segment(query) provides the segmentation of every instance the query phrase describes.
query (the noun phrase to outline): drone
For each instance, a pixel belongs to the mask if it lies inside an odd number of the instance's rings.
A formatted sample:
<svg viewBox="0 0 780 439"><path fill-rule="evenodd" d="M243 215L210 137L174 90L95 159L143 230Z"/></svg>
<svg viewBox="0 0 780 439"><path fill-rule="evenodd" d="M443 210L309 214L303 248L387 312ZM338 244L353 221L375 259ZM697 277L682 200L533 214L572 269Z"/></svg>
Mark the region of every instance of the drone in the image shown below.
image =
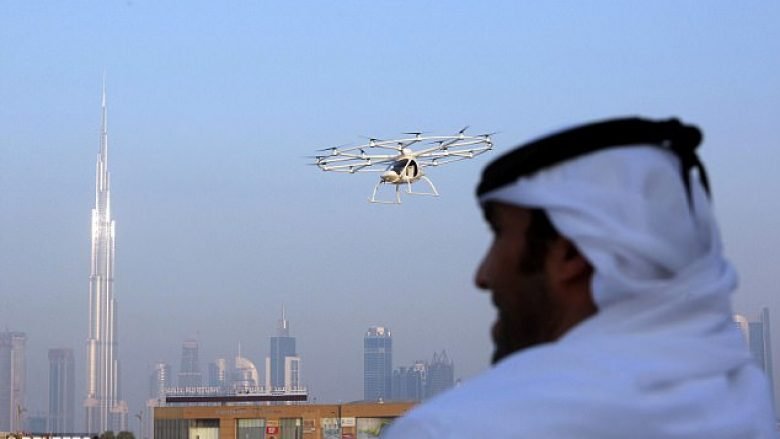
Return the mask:
<svg viewBox="0 0 780 439"><path fill-rule="evenodd" d="M467 126L454 135L434 136L424 136L422 132L401 133L411 137L389 140L370 138L366 144L352 147L334 147L317 150L328 153L314 156L315 164L323 171L347 173L377 172L381 173L369 199L370 203L389 204L401 204L401 187L405 188L405 193L412 195L438 196L439 194L432 182L425 174L424 169L443 165L476 157L492 149L493 145L491 137L495 133L483 134L474 136L465 134ZM395 185L395 198L377 198L378 190L384 185ZM420 192L412 190L412 185L423 180L428 186L428 190ZM412 145L424 145L423 149L413 150ZM392 151L392 153L370 153L378 150Z"/></svg>

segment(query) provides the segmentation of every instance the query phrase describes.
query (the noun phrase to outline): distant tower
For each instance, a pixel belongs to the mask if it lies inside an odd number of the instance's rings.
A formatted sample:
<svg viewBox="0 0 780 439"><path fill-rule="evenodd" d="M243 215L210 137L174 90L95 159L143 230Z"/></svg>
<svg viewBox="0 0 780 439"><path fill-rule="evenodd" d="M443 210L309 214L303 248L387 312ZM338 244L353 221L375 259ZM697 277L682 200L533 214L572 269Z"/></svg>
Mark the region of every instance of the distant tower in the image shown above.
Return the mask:
<svg viewBox="0 0 780 439"><path fill-rule="evenodd" d="M75 370L73 349L50 349L48 353L49 363L49 402L48 427L46 431L54 433L72 433L76 431L74 421L75 393Z"/></svg>
<svg viewBox="0 0 780 439"><path fill-rule="evenodd" d="M763 308L758 321L752 321L748 323L749 335L748 337L750 350L759 366L765 373L768 379L774 402L774 385L772 361L771 341L770 332L770 317L768 308Z"/></svg>
<svg viewBox="0 0 780 439"><path fill-rule="evenodd" d="M454 363L448 359L446 352L442 350L441 354L434 353L432 361L428 367L425 388L425 398L428 399L454 386Z"/></svg>
<svg viewBox="0 0 780 439"><path fill-rule="evenodd" d="M424 384L426 381L428 366L425 362L418 361L409 367L399 367L393 371L391 390L392 390L392 400L397 401L421 401L424 396Z"/></svg>
<svg viewBox="0 0 780 439"><path fill-rule="evenodd" d="M26 401L26 370L25 351L26 335L21 332L0 332L0 431L10 432L21 431L25 423Z"/></svg>
<svg viewBox="0 0 780 439"><path fill-rule="evenodd" d="M117 304L114 293L115 222L112 218L110 198L110 176L108 171L107 152L108 145L106 100L105 87L103 87L102 100L102 116L99 153L97 159L95 207L92 211L91 268L89 295L89 332L86 345L87 351L86 367L87 379L86 398L84 402L86 417L86 429L88 433L101 433L108 430L127 430L127 404L121 400L119 384L119 367L117 341L118 337L116 316Z"/></svg>
<svg viewBox="0 0 780 439"><path fill-rule="evenodd" d="M237 389L259 386L259 373L254 363L247 358L242 356L239 349L238 355L235 358L233 375L232 380L233 387Z"/></svg>
<svg viewBox="0 0 780 439"><path fill-rule="evenodd" d="M278 323L276 336L270 337L270 354L266 359L266 386L270 388L284 388L288 390L300 387L300 359L296 353L296 339L290 336L289 322L286 318L285 308L282 306L282 315Z"/></svg>
<svg viewBox="0 0 780 439"><path fill-rule="evenodd" d="M740 331L746 344L749 345L749 323L745 316L738 314L734 314L733 319L734 323Z"/></svg>
<svg viewBox="0 0 780 439"><path fill-rule="evenodd" d="M183 387L198 387L202 385L202 376L199 365L199 345L197 340L193 339L188 339L183 342L182 349L181 362L180 371L178 375L178 386Z"/></svg>
<svg viewBox="0 0 780 439"><path fill-rule="evenodd" d="M159 362L154 365L152 373L150 376L149 398L156 399L163 397L165 393L165 389L172 386L172 382L171 369L170 365L164 362Z"/></svg>
<svg viewBox="0 0 780 439"><path fill-rule="evenodd" d="M208 385L212 387L217 387L224 388L228 386L229 382L228 368L226 359L222 358L218 358L215 362L209 363L208 370Z"/></svg>
<svg viewBox="0 0 780 439"><path fill-rule="evenodd" d="M735 324L739 329L750 351L758 366L763 370L767 377L773 402L774 404L774 381L772 361L771 338L769 308L763 308L758 321L748 321L743 315L735 314L733 318ZM775 404L775 408L780 408Z"/></svg>
<svg viewBox="0 0 780 439"><path fill-rule="evenodd" d="M390 400L392 396L391 390L392 376L392 341L390 329L383 327L370 327L364 337L364 401Z"/></svg>

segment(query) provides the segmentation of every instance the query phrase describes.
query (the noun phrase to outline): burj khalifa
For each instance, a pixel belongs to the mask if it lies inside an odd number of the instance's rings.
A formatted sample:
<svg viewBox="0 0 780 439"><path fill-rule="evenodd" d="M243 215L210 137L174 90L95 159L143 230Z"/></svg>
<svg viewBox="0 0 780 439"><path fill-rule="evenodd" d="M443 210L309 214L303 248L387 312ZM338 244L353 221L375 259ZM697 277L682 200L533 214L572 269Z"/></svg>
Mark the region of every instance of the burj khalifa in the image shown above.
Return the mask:
<svg viewBox="0 0 780 439"><path fill-rule="evenodd" d="M99 434L109 430L117 432L127 430L127 404L120 398L118 350L117 345L117 306L114 292L115 222L112 218L110 196L110 175L108 171L108 150L107 117L105 85L103 86L102 97L102 115L99 152L97 159L95 207L92 211L91 236L91 269L89 295L89 333L87 341L87 364L86 398L84 402L86 418L86 432Z"/></svg>

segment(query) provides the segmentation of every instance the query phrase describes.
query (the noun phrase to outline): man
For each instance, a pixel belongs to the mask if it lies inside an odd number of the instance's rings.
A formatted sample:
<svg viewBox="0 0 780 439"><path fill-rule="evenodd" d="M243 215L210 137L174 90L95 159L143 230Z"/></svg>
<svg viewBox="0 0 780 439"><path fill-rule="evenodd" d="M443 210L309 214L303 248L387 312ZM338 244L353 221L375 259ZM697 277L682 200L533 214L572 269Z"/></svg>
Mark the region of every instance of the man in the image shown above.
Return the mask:
<svg viewBox="0 0 780 439"><path fill-rule="evenodd" d="M589 124L548 136L517 148L494 161L485 170L478 189L479 200L495 238L476 275L477 287L489 290L499 315L491 331L495 346L493 369L418 407L392 425L384 438L759 438L776 437L767 381L754 363L732 318L730 295L736 285L736 274L724 256L709 197L705 170L694 151L702 139L698 129L675 120L659 121L628 118Z"/></svg>

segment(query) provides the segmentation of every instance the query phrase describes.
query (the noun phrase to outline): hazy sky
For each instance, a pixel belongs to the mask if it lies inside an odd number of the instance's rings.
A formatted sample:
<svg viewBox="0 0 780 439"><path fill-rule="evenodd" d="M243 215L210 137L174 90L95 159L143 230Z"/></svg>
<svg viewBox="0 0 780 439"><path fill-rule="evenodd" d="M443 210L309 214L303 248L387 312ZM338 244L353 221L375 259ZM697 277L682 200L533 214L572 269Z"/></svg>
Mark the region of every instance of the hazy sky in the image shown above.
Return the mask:
<svg viewBox="0 0 780 439"><path fill-rule="evenodd" d="M405 365L445 348L456 364L456 376L467 378L486 368L491 349L488 332L494 313L487 296L476 291L470 279L490 239L472 194L481 168L497 154L528 138L569 123L615 115L675 116L700 125L706 134L701 154L708 167L727 249L741 274L741 286L734 298L736 310L753 319L763 305L774 312L775 340L780 340L780 302L777 284L780 164L780 3L775 1L531 2L340 1L336 2L0 1L0 327L27 332L29 412L46 411L49 347L73 347L76 352L78 406L83 399L91 217L99 136L101 77L106 73L109 109L109 159L117 233L116 294L118 298L123 389L134 414L147 394L150 364L163 360L178 372L182 340L196 335L201 343L201 367L219 356L233 358L240 341L243 353L261 367L283 303L303 361L303 378L320 402L362 398L362 336L369 325L386 325L394 332L394 366ZM466 125L475 133L495 131L496 152L429 172L442 197L406 199L402 207L367 204L376 175L331 175L304 164L315 149L418 130L447 135Z"/></svg>

